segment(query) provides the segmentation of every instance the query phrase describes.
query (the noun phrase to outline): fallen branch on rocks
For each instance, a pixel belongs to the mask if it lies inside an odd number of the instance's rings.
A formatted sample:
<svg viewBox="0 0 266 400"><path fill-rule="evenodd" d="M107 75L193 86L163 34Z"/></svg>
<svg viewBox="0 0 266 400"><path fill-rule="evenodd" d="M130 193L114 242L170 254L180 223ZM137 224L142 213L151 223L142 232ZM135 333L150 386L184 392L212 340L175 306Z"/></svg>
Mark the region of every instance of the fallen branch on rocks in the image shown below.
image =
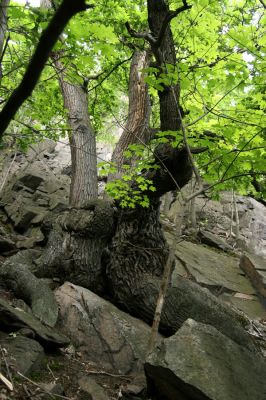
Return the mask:
<svg viewBox="0 0 266 400"><path fill-rule="evenodd" d="M52 393L44 388L43 386L35 382L29 378L23 375L22 373L18 372L17 373L18 375L25 380L36 387L42 392L47 394L52 397L51 398L55 397L66 400L74 400L69 397L61 395L54 393Z"/></svg>

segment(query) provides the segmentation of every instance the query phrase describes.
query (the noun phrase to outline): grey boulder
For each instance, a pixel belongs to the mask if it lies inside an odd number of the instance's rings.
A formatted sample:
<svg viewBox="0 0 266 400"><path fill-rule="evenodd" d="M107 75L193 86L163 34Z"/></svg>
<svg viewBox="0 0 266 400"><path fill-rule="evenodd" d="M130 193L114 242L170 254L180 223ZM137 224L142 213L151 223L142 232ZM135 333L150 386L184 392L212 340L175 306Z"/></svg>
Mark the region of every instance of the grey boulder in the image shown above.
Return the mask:
<svg viewBox="0 0 266 400"><path fill-rule="evenodd" d="M171 337L164 340L148 358L145 366L148 388L148 392L152 399L181 400L249 400L253 399L260 400L266 400L266 382L265 378L266 366L266 360L260 356L237 344L213 327L188 319L177 333Z"/></svg>

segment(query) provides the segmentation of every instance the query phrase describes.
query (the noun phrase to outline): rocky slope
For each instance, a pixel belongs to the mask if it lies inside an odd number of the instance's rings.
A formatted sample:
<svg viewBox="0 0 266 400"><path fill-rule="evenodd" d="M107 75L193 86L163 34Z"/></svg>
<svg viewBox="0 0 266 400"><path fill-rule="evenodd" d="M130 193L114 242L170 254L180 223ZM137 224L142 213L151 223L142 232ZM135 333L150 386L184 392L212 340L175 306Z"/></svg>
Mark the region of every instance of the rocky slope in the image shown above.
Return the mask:
<svg viewBox="0 0 266 400"><path fill-rule="evenodd" d="M1 175L2 181L0 197L0 321L0 398L35 399L56 398L88 399L194 399L231 400L255 398L261 400L266 398L265 370L266 304L266 222L265 207L251 198L236 196L239 224L232 220L232 195L224 192L220 202L211 200L203 196L196 199L195 208L197 227L192 230L185 222L180 240L175 252L176 263L172 278L177 283L180 277L189 279L231 306L245 322L248 333L254 343L251 350L240 345L211 326L188 319L174 335L166 339L160 336L156 350L146 360L146 350L151 327L120 310L112 304L86 289L66 282L61 287L56 280L40 280L35 277L36 261L40 256L44 245L43 224L52 213L62 210L68 205L69 175L69 155L65 150L65 158L52 141L47 141L31 148L27 155L9 154ZM170 243L177 229L174 221L180 212L177 200L162 218L162 222L166 237ZM188 220L189 209L184 222Z"/></svg>

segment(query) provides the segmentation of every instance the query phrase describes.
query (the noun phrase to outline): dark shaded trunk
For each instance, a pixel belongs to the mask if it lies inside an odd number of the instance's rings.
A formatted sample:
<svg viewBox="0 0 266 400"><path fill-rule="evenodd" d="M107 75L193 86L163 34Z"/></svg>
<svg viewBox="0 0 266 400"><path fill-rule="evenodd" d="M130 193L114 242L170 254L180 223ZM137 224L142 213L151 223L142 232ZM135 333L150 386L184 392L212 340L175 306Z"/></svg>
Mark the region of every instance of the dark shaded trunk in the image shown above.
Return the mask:
<svg viewBox="0 0 266 400"><path fill-rule="evenodd" d="M0 81L2 77L2 65L3 53L5 45L6 36L7 30L7 11L10 1L11 0L1 0L0 3Z"/></svg>
<svg viewBox="0 0 266 400"><path fill-rule="evenodd" d="M179 107L179 86L174 84L171 87L164 85L162 91L158 91L158 94L160 102L160 114L161 130L165 131L169 130L176 131L180 129L180 121L178 109ZM176 59L175 48L172 33L169 25L168 25L162 38L159 44L151 47L156 60L156 65L158 69L158 76L162 73L167 74L169 64L174 70L176 67ZM164 21L169 12L169 8L165 0L156 0L158 1L148 0L148 21L150 29L154 37L158 38Z"/></svg>
<svg viewBox="0 0 266 400"><path fill-rule="evenodd" d="M156 192L147 192L151 205L147 208L140 208L130 211L121 211L119 217L116 233L112 241L110 257L107 267L107 276L111 283L113 297L131 312L137 312L134 298L138 298L138 303L150 301L147 311L149 317L144 319L151 321L155 308L158 291L151 301L150 293L143 291L139 292L140 284L156 277L158 281L162 277L168 254L168 248L159 221L159 214L160 196L169 191L185 185L191 177L191 166L185 149L173 149L169 143L158 146L155 152L159 168L149 171L145 174L146 178L151 179L156 188ZM165 86L163 91L158 93L160 100L160 108L161 130L178 130L180 126L180 121L178 117L178 89ZM159 73L166 72L165 63L175 66L176 60L173 40L170 28L167 27L159 47L152 47ZM150 29L154 37L158 36L165 17L169 10L164 0L148 1L148 16ZM158 288L156 283L156 292Z"/></svg>
<svg viewBox="0 0 266 400"><path fill-rule="evenodd" d="M161 225L159 221L159 199L153 199L148 210L142 207L138 207L131 210L126 209L120 211L117 223L117 228L110 247L110 256L106 271L111 293L116 301L132 312L134 311L130 304L124 299L134 298L139 284L148 278L157 277L161 277L168 253L165 237L162 232Z"/></svg>
<svg viewBox="0 0 266 400"><path fill-rule="evenodd" d="M144 80L145 76L145 70L149 65L150 54L146 51L135 51L131 63L129 81L128 98L129 96L128 117L127 122L122 134L113 152L111 161L116 165L118 171L114 174L109 174L108 181L109 181L119 178L123 172L123 164L127 162L124 156L124 152L130 144L136 143L141 144L149 142L149 128L150 106L148 87Z"/></svg>
<svg viewBox="0 0 266 400"><path fill-rule="evenodd" d="M132 210L120 210L118 218L116 232L112 240L106 271L109 286L112 296L119 305L131 313L149 323L153 321L156 304L160 290L161 280L168 256L168 246L164 237L159 220L159 214L160 196L171 190L182 188L191 179L192 169L186 148L176 149L172 148L171 144L162 144L155 149L156 160L160 168L146 172L146 177L153 180L156 192L152 193L146 192L150 199L150 208L139 208ZM181 278L176 282L170 280L165 301L161 315L160 330L166 334L171 334L179 328L188 317L212 325L239 343L251 345L249 338L243 328L244 320L227 306L222 304L214 296L187 279ZM172 130L176 131L180 129L179 88L178 85L169 87L165 86L163 91L159 92L161 131ZM168 73L164 65L171 64L174 68L176 63L174 45L171 31L168 25L159 46L152 49L160 72ZM154 36L158 37L162 25L169 10L166 2L162 0L155 1L149 0L148 4L149 26Z"/></svg>

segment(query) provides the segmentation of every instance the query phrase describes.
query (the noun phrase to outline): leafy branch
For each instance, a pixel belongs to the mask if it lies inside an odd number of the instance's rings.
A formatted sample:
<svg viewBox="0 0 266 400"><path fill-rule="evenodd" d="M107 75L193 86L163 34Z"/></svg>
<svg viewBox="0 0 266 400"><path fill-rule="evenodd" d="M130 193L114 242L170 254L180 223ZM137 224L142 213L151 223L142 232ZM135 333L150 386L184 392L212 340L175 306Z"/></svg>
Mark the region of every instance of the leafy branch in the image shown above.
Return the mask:
<svg viewBox="0 0 266 400"><path fill-rule="evenodd" d="M94 6L87 5L85 0L63 0L63 1L47 27L43 32L35 51L20 84L13 92L4 107L0 113L0 141L2 138L4 133L10 122L20 107L31 94L37 83L44 67L55 44L66 25L73 16Z"/></svg>

